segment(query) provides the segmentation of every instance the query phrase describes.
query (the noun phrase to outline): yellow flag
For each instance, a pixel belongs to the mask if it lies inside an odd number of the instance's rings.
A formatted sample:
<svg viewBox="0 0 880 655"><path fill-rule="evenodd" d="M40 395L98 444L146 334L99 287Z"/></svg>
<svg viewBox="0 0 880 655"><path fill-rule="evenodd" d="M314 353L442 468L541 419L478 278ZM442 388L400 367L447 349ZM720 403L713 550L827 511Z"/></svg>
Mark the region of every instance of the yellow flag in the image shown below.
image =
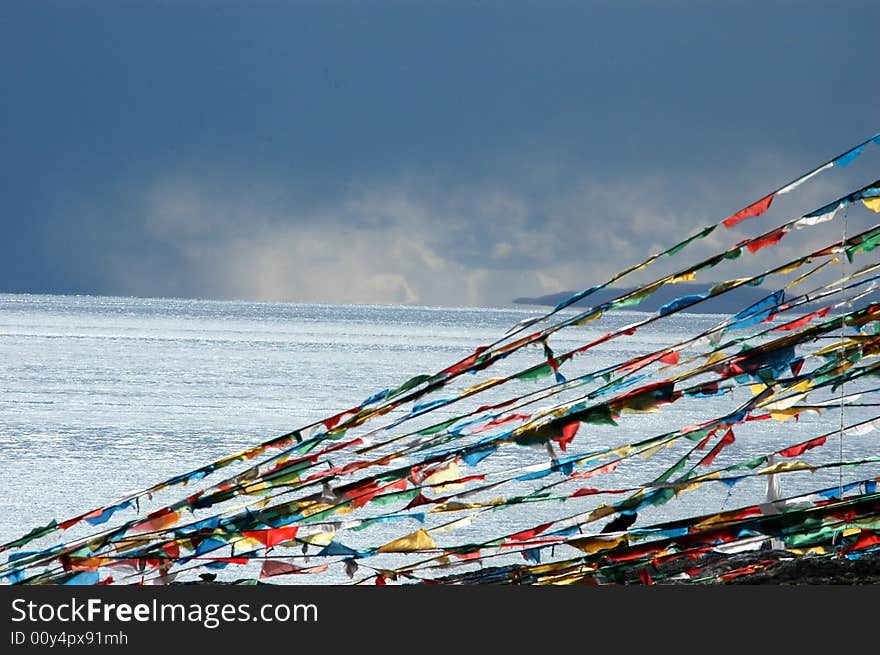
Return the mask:
<svg viewBox="0 0 880 655"><path fill-rule="evenodd" d="M590 575L579 572L575 572L559 576L551 576L540 581L540 584L559 586L565 586L579 584L583 584L585 575Z"/></svg>
<svg viewBox="0 0 880 655"><path fill-rule="evenodd" d="M872 211L880 213L880 197L874 197L872 198L864 198L862 201L865 206Z"/></svg>
<svg viewBox="0 0 880 655"><path fill-rule="evenodd" d="M325 546L331 542L336 534L336 530L331 530L333 531L319 532L309 535L298 534L297 538L301 541L303 541L315 546Z"/></svg>
<svg viewBox="0 0 880 655"><path fill-rule="evenodd" d="M698 488L705 482L709 480L720 478L720 473L716 471L701 476L697 479L691 481L675 489L677 494L686 491L690 491Z"/></svg>
<svg viewBox="0 0 880 655"><path fill-rule="evenodd" d="M802 461L784 461L759 470L757 474L761 475L781 473L796 471L806 471L804 470L814 471L815 467L808 464Z"/></svg>
<svg viewBox="0 0 880 655"><path fill-rule="evenodd" d="M608 452L607 454L611 456L622 458L626 457L636 450L632 445L624 445Z"/></svg>
<svg viewBox="0 0 880 655"><path fill-rule="evenodd" d="M674 276L670 279L670 283L674 284L682 282L691 281L696 280L696 272L693 271Z"/></svg>
<svg viewBox="0 0 880 655"><path fill-rule="evenodd" d="M802 261L796 261L775 272L778 274L785 274L797 269L805 263Z"/></svg>
<svg viewBox="0 0 880 655"><path fill-rule="evenodd" d="M736 285L748 282L752 279L750 278L738 278L736 279L728 280L715 285L710 289L710 293L719 293L724 291Z"/></svg>
<svg viewBox="0 0 880 655"><path fill-rule="evenodd" d="M602 504L590 513L590 514L587 520L591 522L605 517L615 513L616 511L613 507L603 504Z"/></svg>
<svg viewBox="0 0 880 655"><path fill-rule="evenodd" d="M141 547L145 547L152 543L154 537L146 536L141 537L137 536L129 536L114 542L113 545L117 552L123 552L130 549Z"/></svg>
<svg viewBox="0 0 880 655"><path fill-rule="evenodd" d="M245 450L228 456L216 461L215 464L216 468L221 468L234 462L234 461L246 459L248 451Z"/></svg>
<svg viewBox="0 0 880 655"><path fill-rule="evenodd" d="M242 538L237 538L235 543L237 548L242 549L259 548L264 546L258 540L251 537L240 537Z"/></svg>
<svg viewBox="0 0 880 655"><path fill-rule="evenodd" d="M817 350L812 354L815 356L824 356L834 352L857 344L857 342L851 339L845 339L845 340L835 343Z"/></svg>
<svg viewBox="0 0 880 655"><path fill-rule="evenodd" d="M666 444L661 443L647 449L641 453L641 457L646 459L651 457L664 448Z"/></svg>
<svg viewBox="0 0 880 655"><path fill-rule="evenodd" d="M257 456L263 453L266 449L266 445L260 445L243 452L244 459L252 459Z"/></svg>
<svg viewBox="0 0 880 655"><path fill-rule="evenodd" d="M388 543L378 548L376 552L387 553L402 553L415 552L420 550L436 548L436 544L431 536L423 528L417 531Z"/></svg>
<svg viewBox="0 0 880 655"><path fill-rule="evenodd" d="M873 517L855 520L854 519L853 524L861 527L876 530L880 529L880 516L875 516L877 517Z"/></svg>
<svg viewBox="0 0 880 655"><path fill-rule="evenodd" d="M572 540L567 543L587 554L591 554L605 550L611 549L621 545L627 545L627 534L614 537L606 537L594 536Z"/></svg>
<svg viewBox="0 0 880 655"><path fill-rule="evenodd" d="M824 555L829 553L829 550L821 546L818 546L805 549L793 548L788 548L787 550L792 553L799 556L808 555Z"/></svg>
<svg viewBox="0 0 880 655"><path fill-rule="evenodd" d="M470 387L461 393L461 397L466 397L479 392L487 388L495 385L504 380L504 378L497 377L493 377Z"/></svg>
<svg viewBox="0 0 880 655"><path fill-rule="evenodd" d="M723 513L717 513L706 518L694 524L694 529L702 529L713 525L719 523L724 523L730 519Z"/></svg>
<svg viewBox="0 0 880 655"><path fill-rule="evenodd" d="M423 482L427 485L440 485L440 484L461 478L460 470L456 460L452 460L451 462L437 470L427 477Z"/></svg>
<svg viewBox="0 0 880 655"><path fill-rule="evenodd" d="M589 314L572 325L577 326L581 326L591 322L598 319L602 317L603 313L601 312L595 312Z"/></svg>
<svg viewBox="0 0 880 655"><path fill-rule="evenodd" d="M312 501L313 502L305 503L301 506L300 511L303 517L308 517L319 513L334 507L334 505L327 504L322 502Z"/></svg>
<svg viewBox="0 0 880 655"><path fill-rule="evenodd" d="M623 407L620 409L621 413L628 414L660 413L660 409L656 406L650 406L646 407L640 408L635 408Z"/></svg>
<svg viewBox="0 0 880 655"><path fill-rule="evenodd" d="M760 383L756 383L748 385L753 396L756 396L764 391L767 387L767 385Z"/></svg>
<svg viewBox="0 0 880 655"><path fill-rule="evenodd" d="M269 490L269 486L263 481L248 485L242 488L242 493L249 495L259 495L265 493Z"/></svg>
<svg viewBox="0 0 880 655"><path fill-rule="evenodd" d="M489 501L477 502L472 502L450 501L438 504L429 510L430 513L438 513L460 511L471 509L477 509L497 505L504 504L504 499L497 498Z"/></svg>

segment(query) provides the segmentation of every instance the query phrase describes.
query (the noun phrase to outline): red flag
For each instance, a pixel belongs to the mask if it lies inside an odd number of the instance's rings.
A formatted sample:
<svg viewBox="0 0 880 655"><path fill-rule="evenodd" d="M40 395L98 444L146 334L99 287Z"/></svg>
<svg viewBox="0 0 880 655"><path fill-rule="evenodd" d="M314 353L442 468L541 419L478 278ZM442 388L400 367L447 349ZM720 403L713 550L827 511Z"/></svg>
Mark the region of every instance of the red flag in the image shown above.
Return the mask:
<svg viewBox="0 0 880 655"><path fill-rule="evenodd" d="M715 446L698 464L700 466L709 466L712 462L721 451L724 448L728 445L734 443L735 437L732 429L728 429L727 433L717 442Z"/></svg>
<svg viewBox="0 0 880 655"><path fill-rule="evenodd" d="M745 244L748 250L752 253L754 253L763 248L777 244L785 236L788 231L784 228L779 228L762 237L750 241Z"/></svg>
<svg viewBox="0 0 880 655"><path fill-rule="evenodd" d="M517 397L496 404L486 405L480 406L476 411L476 413L479 413L490 410L503 408L515 403L518 399Z"/></svg>
<svg viewBox="0 0 880 655"><path fill-rule="evenodd" d="M352 489L345 491L345 496L357 507L361 507L367 504L371 500L384 492L402 491L406 489L407 481L405 478L383 485L375 481L368 481Z"/></svg>
<svg viewBox="0 0 880 655"><path fill-rule="evenodd" d="M479 356L489 348L488 346L480 346L475 350L474 354L470 356L458 363L440 372L441 375L451 376L456 375L468 369L476 363Z"/></svg>
<svg viewBox="0 0 880 655"><path fill-rule="evenodd" d="M556 441L559 445L564 452L567 448L567 445L573 440L580 426L580 421L573 421L562 426L561 432L561 436L552 440Z"/></svg>
<svg viewBox="0 0 880 655"><path fill-rule="evenodd" d="M106 509L102 507L92 511L92 512L83 515L82 519L96 518L100 516Z"/></svg>
<svg viewBox="0 0 880 655"><path fill-rule="evenodd" d="M774 198L775 194L771 194L732 215L723 221L723 224L727 229L732 227L748 218L758 216L764 213L770 206Z"/></svg>
<svg viewBox="0 0 880 655"><path fill-rule="evenodd" d="M285 562L270 560L265 560L261 568L260 578L265 578L279 575L283 575L297 573L301 570L301 567Z"/></svg>
<svg viewBox="0 0 880 655"><path fill-rule="evenodd" d="M778 326L772 329L775 331L788 331L800 328L807 324L815 318L819 317L823 317L828 314L831 308L829 307L823 309L806 315L800 318Z"/></svg>
<svg viewBox="0 0 880 655"><path fill-rule="evenodd" d="M636 370L656 361L656 354L652 354L640 358L625 365L618 367L618 372L626 372ZM660 361L663 361L661 357Z"/></svg>
<svg viewBox="0 0 880 655"><path fill-rule="evenodd" d="M372 498L381 493L381 487L379 483L375 481L367 481L367 482L355 488L345 492L345 496L350 499L352 503L357 507L361 507L367 504Z"/></svg>
<svg viewBox="0 0 880 655"><path fill-rule="evenodd" d="M136 525L130 529L134 532L139 532L160 531L177 522L180 517L180 513L172 511L168 508L163 508L147 515L147 520L140 524Z"/></svg>
<svg viewBox="0 0 880 655"><path fill-rule="evenodd" d="M572 498L592 495L601 494L616 494L629 493L632 489L609 489L603 490L595 488L581 488L572 493L570 497Z"/></svg>
<svg viewBox="0 0 880 655"><path fill-rule="evenodd" d="M512 535L509 539L513 541L525 541L530 539L541 533L554 524L554 522L550 522L538 526L532 529L526 530Z"/></svg>
<svg viewBox="0 0 880 655"><path fill-rule="evenodd" d="M580 488L570 495L571 498L578 497L598 494L603 493L599 488Z"/></svg>
<svg viewBox="0 0 880 655"><path fill-rule="evenodd" d="M273 560L265 560L261 569L260 578L266 578L280 575L317 573L325 571L329 568L328 564L304 568L286 562Z"/></svg>
<svg viewBox="0 0 880 655"><path fill-rule="evenodd" d="M824 445L827 439L827 436L821 436L798 445L787 448L778 452L778 454L784 457L795 457L801 455L807 450Z"/></svg>
<svg viewBox="0 0 880 655"><path fill-rule="evenodd" d="M609 332L589 343L573 351L572 350L572 354L585 352L590 349L594 347L612 339L614 334Z"/></svg>
<svg viewBox="0 0 880 655"><path fill-rule="evenodd" d="M162 544L161 549L171 558L176 560L179 556L179 545L176 540L172 540Z"/></svg>
<svg viewBox="0 0 880 655"><path fill-rule="evenodd" d="M298 531L298 527L285 527L251 531L242 531L243 536L254 539L268 548L289 540L294 539Z"/></svg>
<svg viewBox="0 0 880 655"><path fill-rule="evenodd" d="M505 417L497 418L491 421L478 429L473 431L474 434L488 430L508 422L516 420L526 420L531 418L531 414L521 414L515 413Z"/></svg>
<svg viewBox="0 0 880 655"><path fill-rule="evenodd" d="M734 520L743 519L752 516L757 516L762 514L761 507L756 505L744 508L743 509L730 514L725 515L728 520Z"/></svg>
<svg viewBox="0 0 880 655"><path fill-rule="evenodd" d="M864 529L860 533L859 537L853 545L845 549L844 552L850 552L855 550L859 550L880 544L880 533Z"/></svg>
<svg viewBox="0 0 880 655"><path fill-rule="evenodd" d="M661 357L659 361L665 364L671 365L675 365L679 363L680 357L679 352L675 351L671 351Z"/></svg>
<svg viewBox="0 0 880 655"><path fill-rule="evenodd" d="M410 503L403 509L411 509L421 505L433 503L437 501L429 499L420 493L410 501Z"/></svg>
<svg viewBox="0 0 880 655"><path fill-rule="evenodd" d="M322 421L327 430L332 430L335 426L339 424L342 418L349 414L354 414L360 411L361 407L360 406L341 412L340 413Z"/></svg>
<svg viewBox="0 0 880 655"><path fill-rule="evenodd" d="M572 479L584 479L592 477L596 475L604 474L614 472L619 466L619 460L615 460L605 465L583 472L574 473L569 477Z"/></svg>
<svg viewBox="0 0 880 655"><path fill-rule="evenodd" d="M717 395L719 390L719 386L717 381L712 381L701 384L697 392L702 395ZM686 431L682 429L682 435L699 428L699 426L692 426L692 428Z"/></svg>
<svg viewBox="0 0 880 655"><path fill-rule="evenodd" d="M708 443L711 438L717 433L717 429L709 432L699 443L696 447L696 450L703 450Z"/></svg>
<svg viewBox="0 0 880 655"><path fill-rule="evenodd" d="M85 516L80 516L61 523L58 526L59 529L65 530L80 522Z"/></svg>

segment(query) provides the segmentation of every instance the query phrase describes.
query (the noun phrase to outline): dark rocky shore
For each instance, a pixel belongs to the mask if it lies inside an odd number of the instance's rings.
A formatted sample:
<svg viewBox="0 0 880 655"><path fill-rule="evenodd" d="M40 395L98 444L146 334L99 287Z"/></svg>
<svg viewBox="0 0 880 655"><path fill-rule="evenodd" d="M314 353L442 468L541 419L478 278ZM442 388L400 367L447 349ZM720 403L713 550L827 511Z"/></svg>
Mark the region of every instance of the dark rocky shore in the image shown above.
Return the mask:
<svg viewBox="0 0 880 655"><path fill-rule="evenodd" d="M832 556L813 557L809 556L794 557L785 551L758 551L758 552L721 559L716 563L709 563L703 575L732 576L728 579L719 580L719 584L760 585L852 585L880 584L880 554L866 555L859 559L851 560L844 557ZM747 571L750 567L756 567L754 571L738 575L738 571ZM670 580L657 583L680 582Z"/></svg>

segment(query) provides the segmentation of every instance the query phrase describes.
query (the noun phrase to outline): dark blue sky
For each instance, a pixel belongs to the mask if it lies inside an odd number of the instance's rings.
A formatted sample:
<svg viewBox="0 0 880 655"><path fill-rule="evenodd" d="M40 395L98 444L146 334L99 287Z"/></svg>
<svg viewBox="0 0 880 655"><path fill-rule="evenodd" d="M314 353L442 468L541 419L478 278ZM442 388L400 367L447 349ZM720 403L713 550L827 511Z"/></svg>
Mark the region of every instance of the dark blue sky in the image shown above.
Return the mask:
<svg viewBox="0 0 880 655"><path fill-rule="evenodd" d="M284 2L5 2L0 7L0 222L0 292L127 294L340 302L413 302L423 304L506 304L512 297L583 287L743 205L880 129L880 95L876 82L880 6L875 2ZM880 157L868 152L842 175L832 171L781 211L809 209L880 176Z"/></svg>

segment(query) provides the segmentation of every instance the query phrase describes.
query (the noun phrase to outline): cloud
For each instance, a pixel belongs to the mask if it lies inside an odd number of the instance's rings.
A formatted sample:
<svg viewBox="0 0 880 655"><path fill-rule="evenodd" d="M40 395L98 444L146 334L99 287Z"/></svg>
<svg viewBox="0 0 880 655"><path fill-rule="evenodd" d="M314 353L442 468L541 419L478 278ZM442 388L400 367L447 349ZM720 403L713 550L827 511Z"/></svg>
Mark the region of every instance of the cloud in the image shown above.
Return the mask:
<svg viewBox="0 0 880 655"><path fill-rule="evenodd" d="M126 292L142 296L158 285L174 295L282 301L401 304L430 303L478 304L485 299L486 268L466 266L456 259L446 227L466 231L465 220L447 216L413 200L401 189L353 193L328 206L316 207L282 198L265 187L254 197L253 188L219 187L215 184L180 179L158 181L143 193L127 229L143 234L152 247L140 250L114 249L102 260L107 276ZM164 270L159 265L157 252L166 263Z"/></svg>
<svg viewBox="0 0 880 655"><path fill-rule="evenodd" d="M588 171L567 170L561 183L558 165L540 163L506 171L505 175L462 183L424 176L350 182L316 200L274 180L227 174L207 175L165 174L148 183L127 183L87 210L98 217L121 212L126 218L115 228L108 223L93 229L108 231L110 244L89 264L99 270L110 293L304 302L501 306L518 297L586 288L699 230L767 191L767 179L784 179L779 170L797 170L778 157L758 156L736 176L710 175L698 172L652 173L626 180L602 181ZM766 216L729 230L720 230L689 248L682 258L669 259L619 282L620 286L647 281L722 249L841 194L839 183L819 178L795 204L786 196ZM830 231L810 230L788 236L779 246L708 271L703 282L725 279L764 268L840 237L836 224Z"/></svg>
<svg viewBox="0 0 880 655"><path fill-rule="evenodd" d="M190 179L164 179L153 184L139 197L127 228L143 235L150 248L113 248L101 263L122 292L148 296L152 287L174 295L282 301L395 304L506 305L516 296L577 287L614 269L631 248L636 234L615 233L604 220L594 221L596 207L607 214L614 194L585 186L545 206L515 189L496 185L449 190L429 181L402 181L352 188L332 202L316 206L274 192L266 185L254 195L253 185L220 184ZM636 215L633 221L651 221Z"/></svg>

